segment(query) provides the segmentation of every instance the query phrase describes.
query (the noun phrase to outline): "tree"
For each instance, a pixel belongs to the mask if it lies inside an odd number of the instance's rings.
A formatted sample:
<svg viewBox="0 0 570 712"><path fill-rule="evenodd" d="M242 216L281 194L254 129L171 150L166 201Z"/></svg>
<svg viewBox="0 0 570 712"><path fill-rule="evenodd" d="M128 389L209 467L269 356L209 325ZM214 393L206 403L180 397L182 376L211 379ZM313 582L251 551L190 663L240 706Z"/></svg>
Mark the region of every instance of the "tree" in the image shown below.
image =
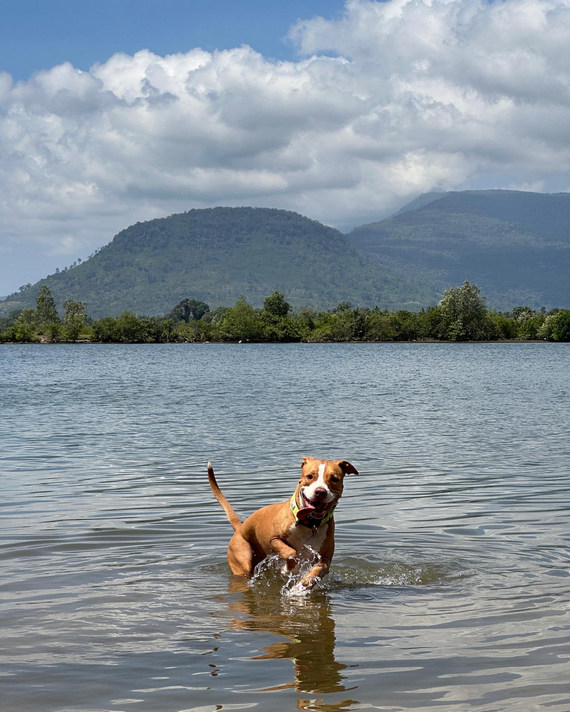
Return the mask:
<svg viewBox="0 0 570 712"><path fill-rule="evenodd" d="M551 341L559 342L566 341L570 341L570 311L566 310L561 310L548 315L538 332L538 337Z"/></svg>
<svg viewBox="0 0 570 712"><path fill-rule="evenodd" d="M368 312L366 316L366 339L370 341L390 341L395 340L396 332L393 324L388 313L382 311L376 307Z"/></svg>
<svg viewBox="0 0 570 712"><path fill-rule="evenodd" d="M278 291L274 291L271 295L265 298L263 308L263 314L278 318L283 318L287 316L290 310L291 306L285 299L284 295Z"/></svg>
<svg viewBox="0 0 570 712"><path fill-rule="evenodd" d="M423 339L438 339L441 331L441 312L439 308L431 306L426 309L420 310L416 315L417 328L418 338Z"/></svg>
<svg viewBox="0 0 570 712"><path fill-rule="evenodd" d="M519 325L516 320L506 315L498 313L491 313L490 318L494 326L495 332L494 337L501 339L516 339L519 335Z"/></svg>
<svg viewBox="0 0 570 712"><path fill-rule="evenodd" d="M301 331L296 320L289 316L291 306L286 300L282 293L275 291L265 299L260 315L263 328L263 332L262 337L264 341L275 342L288 342L301 340Z"/></svg>
<svg viewBox="0 0 570 712"><path fill-rule="evenodd" d="M352 306L350 302L348 301L341 301L336 307L332 309L332 313L335 314L342 314L343 312L347 312L351 310Z"/></svg>
<svg viewBox="0 0 570 712"><path fill-rule="evenodd" d="M176 332L177 340L185 342L204 342L212 340L218 340L219 337L217 333L215 325L207 320L201 319L202 320L190 322L189 324L183 324L179 326Z"/></svg>
<svg viewBox="0 0 570 712"><path fill-rule="evenodd" d="M512 309L511 316L517 325L519 335L528 339L536 339L540 328L543 324L546 317L543 313L537 314L536 311L529 306L519 306Z"/></svg>
<svg viewBox="0 0 570 712"><path fill-rule="evenodd" d="M120 340L119 335L116 318L108 316L96 321L93 325L93 337L95 341L106 343L118 342Z"/></svg>
<svg viewBox="0 0 570 712"><path fill-rule="evenodd" d="M420 337L418 326L418 315L414 312L407 310L399 310L390 314L389 318L390 324L395 334L395 340L400 341L415 341Z"/></svg>
<svg viewBox="0 0 570 712"><path fill-rule="evenodd" d="M177 304L167 316L177 322L181 321L188 324L190 320L200 320L204 315L210 311L209 305L202 301L186 298Z"/></svg>
<svg viewBox="0 0 570 712"><path fill-rule="evenodd" d="M263 337L263 323L258 312L247 301L243 295L237 301L234 307L225 311L220 320L220 333L223 339L234 341L260 341Z"/></svg>
<svg viewBox="0 0 570 712"><path fill-rule="evenodd" d="M447 289L438 306L441 316L440 337L454 341L469 340L478 340L489 338L493 330L485 305L486 299L480 293L479 288L465 281L461 287Z"/></svg>
<svg viewBox="0 0 570 712"><path fill-rule="evenodd" d="M145 331L143 322L131 311L125 311L116 319L120 341L127 343L133 343L140 342L145 340Z"/></svg>
<svg viewBox="0 0 570 712"><path fill-rule="evenodd" d="M38 325L41 327L47 326L53 323L60 323L60 320L58 316L54 298L53 297L51 291L47 285L43 285L38 292L36 299L36 308Z"/></svg>
<svg viewBox="0 0 570 712"><path fill-rule="evenodd" d="M20 313L15 323L15 337L17 341L28 342L34 342L38 340L38 334L37 313L35 309L31 308L25 308Z"/></svg>
<svg viewBox="0 0 570 712"><path fill-rule="evenodd" d="M51 322L43 327L43 332L44 338L48 341L52 342L56 342L61 339L62 331L62 326L60 320Z"/></svg>
<svg viewBox="0 0 570 712"><path fill-rule="evenodd" d="M518 306L512 309L511 315L513 319L520 323L525 323L529 319L535 316L536 312L529 306Z"/></svg>
<svg viewBox="0 0 570 712"><path fill-rule="evenodd" d="M169 342L176 340L177 332L175 322L172 318L164 318L153 316L151 317L140 317L140 321L144 336L144 341L151 343L160 343Z"/></svg>
<svg viewBox="0 0 570 712"><path fill-rule="evenodd" d="M76 341L85 325L86 313L86 306L84 302L76 301L69 299L64 302L65 313L63 320L63 338L67 341Z"/></svg>

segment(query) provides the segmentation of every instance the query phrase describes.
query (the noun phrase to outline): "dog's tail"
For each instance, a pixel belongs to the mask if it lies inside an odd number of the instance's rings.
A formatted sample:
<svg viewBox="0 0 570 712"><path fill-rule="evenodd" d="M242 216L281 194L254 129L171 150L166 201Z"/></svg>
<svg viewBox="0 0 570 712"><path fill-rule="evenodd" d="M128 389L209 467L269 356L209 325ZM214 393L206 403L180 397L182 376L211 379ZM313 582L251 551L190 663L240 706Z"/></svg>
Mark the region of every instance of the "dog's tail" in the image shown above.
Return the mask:
<svg viewBox="0 0 570 712"><path fill-rule="evenodd" d="M237 530L241 523L239 518L228 501L222 493L217 483L212 465L209 461L208 463L208 477L210 485L215 497L223 508L234 530Z"/></svg>

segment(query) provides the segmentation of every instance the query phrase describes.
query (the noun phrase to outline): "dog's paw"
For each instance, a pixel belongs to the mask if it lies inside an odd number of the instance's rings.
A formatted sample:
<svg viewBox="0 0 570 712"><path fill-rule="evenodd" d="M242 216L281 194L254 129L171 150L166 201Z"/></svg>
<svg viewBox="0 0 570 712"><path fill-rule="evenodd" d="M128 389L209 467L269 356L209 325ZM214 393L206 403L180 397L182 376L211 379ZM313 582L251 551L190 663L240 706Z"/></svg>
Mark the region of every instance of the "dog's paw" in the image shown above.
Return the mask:
<svg viewBox="0 0 570 712"><path fill-rule="evenodd" d="M305 577L297 584L302 590L307 591L311 590L313 587L321 581L321 578L317 576L311 577Z"/></svg>
<svg viewBox="0 0 570 712"><path fill-rule="evenodd" d="M295 597L296 596L307 596L318 582L320 581L319 577L311 579L304 579L298 582L291 587L287 589L287 595Z"/></svg>
<svg viewBox="0 0 570 712"><path fill-rule="evenodd" d="M290 558L285 560L281 568L281 575L288 576L292 573L294 573L298 566L298 560L295 556L295 558Z"/></svg>

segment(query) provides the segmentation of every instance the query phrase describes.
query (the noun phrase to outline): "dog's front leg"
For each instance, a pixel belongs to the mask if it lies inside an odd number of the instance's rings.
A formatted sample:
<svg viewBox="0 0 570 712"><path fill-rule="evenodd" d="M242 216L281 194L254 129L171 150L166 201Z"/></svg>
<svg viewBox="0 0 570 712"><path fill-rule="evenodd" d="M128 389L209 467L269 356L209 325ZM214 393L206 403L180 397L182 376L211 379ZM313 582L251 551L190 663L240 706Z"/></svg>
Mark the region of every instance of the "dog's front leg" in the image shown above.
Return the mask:
<svg viewBox="0 0 570 712"><path fill-rule="evenodd" d="M293 570L297 564L297 551L280 538L277 537L271 540L271 545L272 549L280 558L284 560L283 573L287 573Z"/></svg>
<svg viewBox="0 0 570 712"><path fill-rule="evenodd" d="M299 584L303 588L309 589L315 586L320 580L326 576L329 570L329 563L325 561L321 561L312 568L302 579Z"/></svg>

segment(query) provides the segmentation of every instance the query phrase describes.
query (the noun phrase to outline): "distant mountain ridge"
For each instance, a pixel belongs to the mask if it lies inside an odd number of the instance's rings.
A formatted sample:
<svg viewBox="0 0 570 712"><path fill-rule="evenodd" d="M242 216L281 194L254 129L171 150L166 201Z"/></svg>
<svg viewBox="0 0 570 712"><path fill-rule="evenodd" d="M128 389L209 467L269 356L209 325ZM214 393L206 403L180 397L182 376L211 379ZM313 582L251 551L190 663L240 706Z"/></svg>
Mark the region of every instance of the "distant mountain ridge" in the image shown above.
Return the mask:
<svg viewBox="0 0 570 712"><path fill-rule="evenodd" d="M161 315L167 313L184 298L200 299L212 307L232 306L242 294L254 305L261 305L265 297L277 290L283 292L290 303L295 307L332 308L342 301L349 301L355 305L381 304L389 308L418 308L427 297L420 289L376 264L374 260L356 249L341 232L293 212L266 208L218 208L200 209L136 224L118 233L112 241L88 260L66 271L52 275L11 298L4 305L4 310L25 306L35 306L35 295L42 285L47 285L59 306L66 298L86 302L88 313L95 318L117 315L126 310L145 315Z"/></svg>
<svg viewBox="0 0 570 712"><path fill-rule="evenodd" d="M405 206L389 219L355 228L348 236L355 246L376 258L379 264L408 280L420 282L429 293L460 284L465 280L475 283L487 297L489 306L504 310L520 305L549 308L570 306L570 193L544 194L516 191L490 190L426 194Z"/></svg>
<svg viewBox="0 0 570 712"><path fill-rule="evenodd" d="M242 295L256 307L275 290L281 291L295 308L329 309L344 301L359 306L414 310L436 304L446 289L470 281L479 287L490 307L506 311L523 304L536 308L570 308L570 195L491 190L423 194L388 219L355 228L349 235L293 212L268 208L215 208L195 210L132 225L116 235L111 242L83 263L48 277L0 302L0 314L35 305L36 294L42 285L48 285L60 309L66 298L86 302L90 317L116 316L127 309L141 315L167 314L184 297L207 302L211 307L230 306Z"/></svg>

